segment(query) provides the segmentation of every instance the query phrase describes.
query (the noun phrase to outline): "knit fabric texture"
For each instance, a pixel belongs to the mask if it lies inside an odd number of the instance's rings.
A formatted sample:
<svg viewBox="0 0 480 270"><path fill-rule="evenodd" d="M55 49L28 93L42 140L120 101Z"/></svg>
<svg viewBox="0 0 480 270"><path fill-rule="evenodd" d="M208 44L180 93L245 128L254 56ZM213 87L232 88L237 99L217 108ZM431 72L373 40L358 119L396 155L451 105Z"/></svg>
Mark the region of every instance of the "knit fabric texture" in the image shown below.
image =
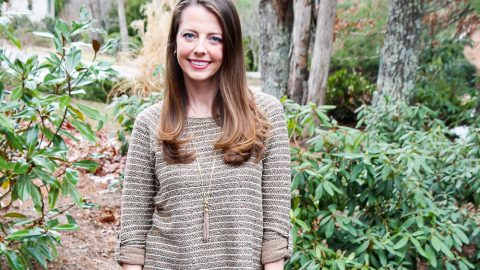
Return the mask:
<svg viewBox="0 0 480 270"><path fill-rule="evenodd" d="M163 159L162 146L156 141L156 130L160 116L161 104L152 105L140 113L135 121L127 156L121 208L121 226L115 251L115 259L120 264L143 265L145 270L152 269L263 269L264 264L288 258L292 255L291 227L289 213L291 204L290 189L290 155L284 110L281 103L273 96L260 92L253 92L258 107L262 110L272 126L269 137L266 141L265 158L256 164L254 156L247 162L238 166L223 163L222 153L213 149L213 145L219 137L222 131L213 118L187 118L186 128L180 137L192 136L193 140L187 147L195 151L201 171L196 163L167 165ZM215 162L209 197L209 241L204 243L202 236L203 224L203 200L210 177L212 162Z"/></svg>

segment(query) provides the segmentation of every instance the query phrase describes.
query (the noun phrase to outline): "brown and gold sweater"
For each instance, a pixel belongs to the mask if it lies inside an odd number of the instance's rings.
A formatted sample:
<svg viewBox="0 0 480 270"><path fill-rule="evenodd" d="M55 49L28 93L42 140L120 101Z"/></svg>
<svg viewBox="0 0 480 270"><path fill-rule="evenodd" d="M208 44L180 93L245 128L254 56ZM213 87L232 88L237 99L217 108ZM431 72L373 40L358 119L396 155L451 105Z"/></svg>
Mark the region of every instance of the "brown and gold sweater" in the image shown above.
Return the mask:
<svg viewBox="0 0 480 270"><path fill-rule="evenodd" d="M258 163L254 163L254 157L240 166L225 164L219 153L213 150L213 145L222 131L213 118L187 118L186 130L194 138L190 145L196 153L202 172L196 163L168 165L164 162L161 146L156 139L156 129L159 119L161 104L152 105L140 113L135 122L128 151L121 208L121 227L114 256L118 263L144 265L144 270L155 269L251 269L258 270L263 269L263 264L289 258L292 252L290 232L291 227L289 213L291 204L290 197L290 155L284 110L280 102L272 96L256 91L254 95L257 105L265 114L272 126L270 136L266 141L266 151L264 159ZM203 195L210 178L212 161L216 162L215 168L210 188L209 205L209 242L204 242L202 237L203 219Z"/></svg>

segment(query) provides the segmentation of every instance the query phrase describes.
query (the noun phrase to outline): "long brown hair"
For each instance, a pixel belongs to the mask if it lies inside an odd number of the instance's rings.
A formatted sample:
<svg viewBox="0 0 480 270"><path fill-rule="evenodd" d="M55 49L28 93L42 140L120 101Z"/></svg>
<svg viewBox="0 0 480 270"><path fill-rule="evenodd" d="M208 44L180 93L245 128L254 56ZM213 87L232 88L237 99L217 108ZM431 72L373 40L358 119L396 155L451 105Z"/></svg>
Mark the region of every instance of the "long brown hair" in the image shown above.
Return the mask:
<svg viewBox="0 0 480 270"><path fill-rule="evenodd" d="M163 157L168 164L181 163L191 163L195 158L194 152L181 151L181 146L189 142L190 138L179 138L186 121L188 96L183 78L183 72L174 54L176 47L176 37L179 27L182 13L188 6L199 5L205 8L216 16L221 26L223 33L223 55L228 56L223 58L222 66L219 71L220 88L214 100L211 110L214 118L223 129L221 136L215 144L213 148L222 150L224 162L228 164L238 165L249 160L253 154L257 162L264 158L265 150L265 143L270 125L263 114L256 105L253 95L247 87L242 41L240 21L235 7L230 0L180 0L173 11L167 45L166 60L165 93L162 108L157 138L163 147Z"/></svg>

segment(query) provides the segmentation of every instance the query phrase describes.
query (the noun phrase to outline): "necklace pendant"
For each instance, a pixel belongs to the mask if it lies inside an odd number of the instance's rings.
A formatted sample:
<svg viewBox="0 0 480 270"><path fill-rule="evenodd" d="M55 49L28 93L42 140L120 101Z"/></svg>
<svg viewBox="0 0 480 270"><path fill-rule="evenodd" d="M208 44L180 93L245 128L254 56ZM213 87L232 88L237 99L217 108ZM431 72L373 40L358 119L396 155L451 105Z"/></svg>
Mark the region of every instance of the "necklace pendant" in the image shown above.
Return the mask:
<svg viewBox="0 0 480 270"><path fill-rule="evenodd" d="M204 242L208 242L209 234L209 220L208 207L206 206L203 213L203 240Z"/></svg>

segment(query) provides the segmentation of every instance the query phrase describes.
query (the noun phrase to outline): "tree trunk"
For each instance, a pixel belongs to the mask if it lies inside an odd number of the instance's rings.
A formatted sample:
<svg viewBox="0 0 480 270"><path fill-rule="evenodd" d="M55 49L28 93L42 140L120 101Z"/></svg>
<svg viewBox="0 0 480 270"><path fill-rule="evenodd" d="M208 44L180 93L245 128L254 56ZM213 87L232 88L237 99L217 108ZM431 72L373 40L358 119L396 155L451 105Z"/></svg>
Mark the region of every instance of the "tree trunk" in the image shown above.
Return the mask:
<svg viewBox="0 0 480 270"><path fill-rule="evenodd" d="M103 28L101 24L102 19L103 19L101 15L101 8L102 8L101 4L101 0L94 0L89 2L89 6L91 11L91 15L93 20L92 23L92 27L98 29L99 29ZM90 32L90 39L92 40L96 40L103 44L104 40L104 39L102 34L97 32Z"/></svg>
<svg viewBox="0 0 480 270"><path fill-rule="evenodd" d="M252 54L253 67L253 71L257 70L258 72L258 64L259 66L258 59L258 47L255 46L254 42L249 42L249 48Z"/></svg>
<svg viewBox="0 0 480 270"><path fill-rule="evenodd" d="M378 78L377 83L377 93L374 94L372 105L378 105L384 103L386 98L394 102L401 101L410 102L411 92L415 85L415 80L418 63L420 37L420 33L422 22L422 12L423 0L392 0L389 11L387 26L387 30L381 54L381 58Z"/></svg>
<svg viewBox="0 0 480 270"><path fill-rule="evenodd" d="M476 111L477 115L480 114L480 83L477 83L476 88L477 86L477 102Z"/></svg>
<svg viewBox="0 0 480 270"><path fill-rule="evenodd" d="M308 85L308 93L307 102L312 102L321 105L325 104L326 91L329 69L332 52L333 38L333 33L335 22L335 17L337 4L337 0L321 0L319 6L315 38L315 42Z"/></svg>
<svg viewBox="0 0 480 270"><path fill-rule="evenodd" d="M308 56L311 34L310 36L310 31L312 16L312 0L294 0L294 18L292 36L292 47L293 45L292 55L290 61L290 73L288 85L289 97L293 99L297 103L302 104L306 104L307 94L308 72Z"/></svg>
<svg viewBox="0 0 480 270"><path fill-rule="evenodd" d="M289 0L261 0L259 5L260 21L260 42L261 46L260 50L261 74L263 81L262 91L273 95L278 98L286 94L288 87L289 65L289 56L291 33L293 22L293 13L292 2Z"/></svg>
<svg viewBox="0 0 480 270"><path fill-rule="evenodd" d="M117 0L117 6L119 22L119 25L121 37L121 44L120 49L122 53L128 53L128 32L126 18L124 4L124 0Z"/></svg>

